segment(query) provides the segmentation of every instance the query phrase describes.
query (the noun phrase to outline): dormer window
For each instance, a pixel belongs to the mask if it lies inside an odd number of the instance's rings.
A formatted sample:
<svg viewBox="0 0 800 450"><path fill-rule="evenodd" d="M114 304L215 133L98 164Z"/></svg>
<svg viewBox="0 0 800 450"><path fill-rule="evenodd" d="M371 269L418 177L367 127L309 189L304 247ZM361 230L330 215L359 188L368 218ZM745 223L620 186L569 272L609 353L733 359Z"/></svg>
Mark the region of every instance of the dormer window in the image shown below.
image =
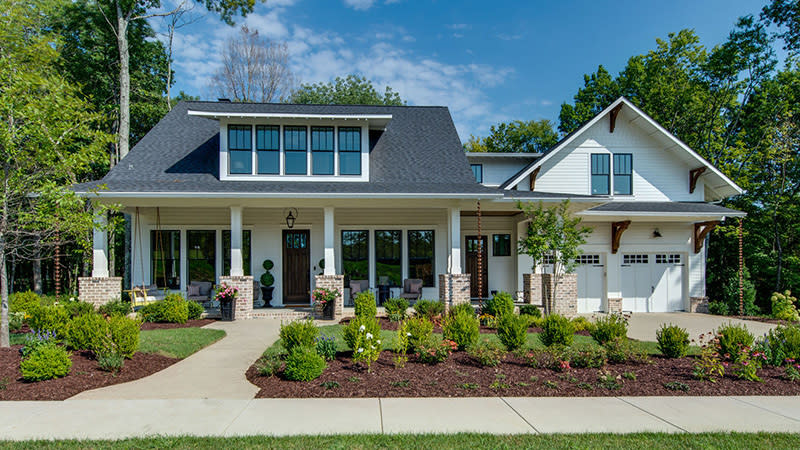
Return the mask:
<svg viewBox="0 0 800 450"><path fill-rule="evenodd" d="M280 174L280 127L272 125L260 125L256 127L256 143L258 167L258 174L267 174L276 175Z"/></svg>
<svg viewBox="0 0 800 450"><path fill-rule="evenodd" d="M284 138L285 166L284 173L287 175L307 175L307 128L304 126L284 126Z"/></svg>
<svg viewBox="0 0 800 450"><path fill-rule="evenodd" d="M361 175L361 129L356 127L339 127L339 153L340 175Z"/></svg>
<svg viewBox="0 0 800 450"><path fill-rule="evenodd" d="M230 161L230 174L252 174L252 146L251 127L248 125L230 125L228 129L228 150Z"/></svg>

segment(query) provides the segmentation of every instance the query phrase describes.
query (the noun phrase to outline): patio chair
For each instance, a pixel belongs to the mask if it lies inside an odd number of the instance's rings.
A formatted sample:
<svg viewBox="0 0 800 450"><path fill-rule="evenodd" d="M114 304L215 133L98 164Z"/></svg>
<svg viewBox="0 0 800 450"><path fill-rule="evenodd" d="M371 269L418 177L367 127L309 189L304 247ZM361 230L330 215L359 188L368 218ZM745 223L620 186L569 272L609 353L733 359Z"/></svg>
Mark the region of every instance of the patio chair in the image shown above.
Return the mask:
<svg viewBox="0 0 800 450"><path fill-rule="evenodd" d="M369 290L369 280L351 280L349 286L350 290L349 303L347 306L351 306L354 305L354 300L357 295L362 292Z"/></svg>
<svg viewBox="0 0 800 450"><path fill-rule="evenodd" d="M186 299L189 301L194 301L204 305L212 300L213 292L213 283L208 282L191 281L187 287L187 294Z"/></svg>
<svg viewBox="0 0 800 450"><path fill-rule="evenodd" d="M400 298L403 298L409 301L409 304L412 305L421 298L422 293L423 281L422 279L405 279L403 283L403 289Z"/></svg>

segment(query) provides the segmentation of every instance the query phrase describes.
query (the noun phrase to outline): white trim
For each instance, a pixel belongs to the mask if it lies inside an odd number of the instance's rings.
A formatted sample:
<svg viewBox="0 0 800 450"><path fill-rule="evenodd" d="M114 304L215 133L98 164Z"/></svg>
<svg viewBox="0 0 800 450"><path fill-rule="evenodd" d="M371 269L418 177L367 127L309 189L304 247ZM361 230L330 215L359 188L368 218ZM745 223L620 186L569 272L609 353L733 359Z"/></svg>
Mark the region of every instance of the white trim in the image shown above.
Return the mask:
<svg viewBox="0 0 800 450"><path fill-rule="evenodd" d="M286 113L260 113L226 112L215 112L192 110L188 110L187 114L191 116L195 116L213 118L218 118L222 117L229 118L235 118L239 117L246 118L274 118L297 119L324 119L357 120L391 120L393 116L390 114L308 114Z"/></svg>
<svg viewBox="0 0 800 450"><path fill-rule="evenodd" d="M465 152L466 158L481 158L485 157L492 158L514 158L533 159L542 157L543 153L504 152Z"/></svg>
<svg viewBox="0 0 800 450"><path fill-rule="evenodd" d="M631 217L706 217L721 218L724 220L725 217L745 217L747 213L741 212L715 213L707 212L655 212L633 211L584 211L574 214L580 216L591 216L614 217L630 216Z"/></svg>
<svg viewBox="0 0 800 450"><path fill-rule="evenodd" d="M503 193L487 193L483 194L459 193L367 193L329 193L307 192L284 193L220 192L115 192L98 192L76 191L77 194L94 194L98 196L113 198L117 197L124 198L230 198L234 199L247 198L297 198L308 196L315 198L340 198L344 199L359 198L386 198L390 199L417 198L450 199L503 199Z"/></svg>

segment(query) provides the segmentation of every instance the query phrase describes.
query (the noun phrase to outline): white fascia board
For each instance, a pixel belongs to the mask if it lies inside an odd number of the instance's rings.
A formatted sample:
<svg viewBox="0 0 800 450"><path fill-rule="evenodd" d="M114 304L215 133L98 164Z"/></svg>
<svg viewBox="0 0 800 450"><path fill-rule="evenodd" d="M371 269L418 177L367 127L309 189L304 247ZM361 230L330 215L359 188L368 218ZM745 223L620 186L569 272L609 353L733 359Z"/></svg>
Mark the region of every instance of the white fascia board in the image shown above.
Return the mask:
<svg viewBox="0 0 800 450"><path fill-rule="evenodd" d="M241 198L338 198L346 199L359 198L404 199L414 198L427 199L491 199L502 198L502 193L496 194L443 193L323 193L312 192L304 193L264 193L242 192L76 192L76 194L83 195L93 194L101 197L118 198L230 198L234 199Z"/></svg>
<svg viewBox="0 0 800 450"><path fill-rule="evenodd" d="M619 211L584 211L576 213L576 215L581 216L606 217L692 217L713 218L738 217L745 217L747 214L743 212L737 212L721 213L717 214L713 213L687 212L647 212L643 211L639 212Z"/></svg>
<svg viewBox="0 0 800 450"><path fill-rule="evenodd" d="M297 119L337 119L374 120L388 120L392 119L392 114L306 114L284 113L251 113L229 112L215 112L188 110L187 115L211 118L230 117L245 118L274 118Z"/></svg>
<svg viewBox="0 0 800 450"><path fill-rule="evenodd" d="M581 198L566 196L562 197L531 198L523 197L506 197L494 201L503 202L515 202L519 201L526 202L539 202L537 201L546 202L561 202L565 200L569 200L575 203L608 203L609 199L607 198Z"/></svg>

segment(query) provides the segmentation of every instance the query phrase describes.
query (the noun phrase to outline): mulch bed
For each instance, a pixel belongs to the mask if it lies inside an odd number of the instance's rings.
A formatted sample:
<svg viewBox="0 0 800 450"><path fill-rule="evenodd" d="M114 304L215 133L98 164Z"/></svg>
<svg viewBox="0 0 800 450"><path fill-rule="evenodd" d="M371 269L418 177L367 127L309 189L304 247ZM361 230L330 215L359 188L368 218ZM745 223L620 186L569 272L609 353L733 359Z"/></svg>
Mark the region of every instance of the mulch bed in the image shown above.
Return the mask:
<svg viewBox="0 0 800 450"><path fill-rule="evenodd" d="M379 322L382 330L393 331L397 331L400 323L391 321L386 317L378 317ZM480 333L485 334L497 334L497 329L481 325L480 328ZM442 333L442 326L438 323L434 323L433 333ZM539 333L543 330L538 327L530 327L528 330L529 333ZM575 335L589 336L589 332L585 330L574 332ZM340 324L345 325L349 323L352 317L340 319Z"/></svg>
<svg viewBox="0 0 800 450"><path fill-rule="evenodd" d="M86 390L132 381L155 373L179 361L179 360L155 354L136 353L132 359L126 360L123 368L116 374L111 373L100 370L96 361L90 352L73 352L71 358L73 363L69 374L61 378L31 383L23 381L19 366L21 357L19 350L22 346L18 345L7 348L0 348L0 400L64 400Z"/></svg>
<svg viewBox="0 0 800 450"><path fill-rule="evenodd" d="M319 378L310 382L297 382L285 380L281 374L271 377L260 377L253 366L246 373L247 380L260 388L257 398L320 398L416 397L571 396L579 397L596 396L703 396L732 395L800 395L800 383L782 380L783 369L767 367L758 372L764 382L752 382L726 377L714 383L695 380L691 375L694 357L671 359L652 357L652 364L629 364L609 365L605 368L617 376L629 371L636 374L636 380L619 379L622 385L617 391L598 386L598 369L572 369L568 372L559 373L549 369L533 369L511 354L497 367L480 367L464 352L455 352L445 362L435 365L420 364L412 355L404 368L394 368L393 352L384 351L369 373L365 369L353 364L350 353L340 353ZM663 384L675 381L689 385L689 392L667 390ZM321 385L327 382L337 382L339 386L329 389ZM545 381L557 383L557 387L546 387ZM592 389L580 388L579 383L588 383Z"/></svg>
<svg viewBox="0 0 800 450"><path fill-rule="evenodd" d="M177 323L160 323L146 322L142 323L140 330L168 329L181 328L202 327L218 321L212 319L199 319L195 320L190 320L185 323L181 324Z"/></svg>

